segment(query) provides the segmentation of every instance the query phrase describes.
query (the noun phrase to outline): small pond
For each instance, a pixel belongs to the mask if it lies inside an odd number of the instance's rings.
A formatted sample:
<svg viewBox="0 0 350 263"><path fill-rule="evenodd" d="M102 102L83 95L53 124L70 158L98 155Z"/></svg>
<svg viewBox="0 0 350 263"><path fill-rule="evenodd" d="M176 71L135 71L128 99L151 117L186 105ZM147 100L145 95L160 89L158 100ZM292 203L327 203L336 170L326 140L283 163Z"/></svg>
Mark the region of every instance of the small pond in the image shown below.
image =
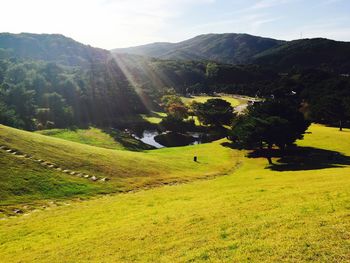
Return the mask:
<svg viewBox="0 0 350 263"><path fill-rule="evenodd" d="M156 130L145 130L141 133L143 134L140 136L133 134L133 138L134 137L139 140L146 144L147 144L159 149L159 148L163 148L166 147L162 145L157 142L156 142L154 138L161 133ZM201 143L201 139L202 133L194 132L188 132L187 134L191 136L195 139L193 143L189 144L190 145L200 144Z"/></svg>

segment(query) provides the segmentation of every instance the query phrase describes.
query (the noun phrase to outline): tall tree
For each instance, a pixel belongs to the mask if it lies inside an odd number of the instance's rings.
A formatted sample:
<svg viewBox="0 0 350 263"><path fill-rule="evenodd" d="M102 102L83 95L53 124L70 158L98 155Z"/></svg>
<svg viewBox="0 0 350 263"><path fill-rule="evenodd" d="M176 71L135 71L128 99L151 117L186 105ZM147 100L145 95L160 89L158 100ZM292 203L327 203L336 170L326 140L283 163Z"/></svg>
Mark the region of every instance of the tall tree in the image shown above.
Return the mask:
<svg viewBox="0 0 350 263"><path fill-rule="evenodd" d="M304 119L303 114L299 110L297 105L287 100L269 100L252 106L248 108L248 114L242 117L233 125L230 138L244 148L253 149L262 149L267 146L268 152L267 158L270 164L272 163L270 151L274 145L283 150L287 147L292 145L296 140L302 138L310 123Z"/></svg>
<svg viewBox="0 0 350 263"><path fill-rule="evenodd" d="M235 116L233 109L230 103L224 100L220 99L210 99L203 103L194 104L193 109L199 120L203 124L212 126L216 127L220 127L224 125L230 125Z"/></svg>

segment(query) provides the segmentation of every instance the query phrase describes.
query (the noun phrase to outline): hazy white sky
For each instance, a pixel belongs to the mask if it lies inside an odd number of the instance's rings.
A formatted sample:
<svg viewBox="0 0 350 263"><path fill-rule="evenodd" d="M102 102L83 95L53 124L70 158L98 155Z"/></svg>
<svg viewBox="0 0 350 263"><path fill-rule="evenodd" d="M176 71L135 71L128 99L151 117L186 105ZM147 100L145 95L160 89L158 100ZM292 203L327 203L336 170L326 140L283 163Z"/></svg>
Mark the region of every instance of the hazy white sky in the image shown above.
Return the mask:
<svg viewBox="0 0 350 263"><path fill-rule="evenodd" d="M203 33L221 33L225 32L246 33L289 40L299 38L302 32L303 37L325 37L340 40L350 41L350 0L344 0L0 0L1 11L0 22L0 32L18 33L22 32L41 33L58 33L71 37L80 42L94 46L109 49L136 45L159 41L166 41L175 42L190 38Z"/></svg>

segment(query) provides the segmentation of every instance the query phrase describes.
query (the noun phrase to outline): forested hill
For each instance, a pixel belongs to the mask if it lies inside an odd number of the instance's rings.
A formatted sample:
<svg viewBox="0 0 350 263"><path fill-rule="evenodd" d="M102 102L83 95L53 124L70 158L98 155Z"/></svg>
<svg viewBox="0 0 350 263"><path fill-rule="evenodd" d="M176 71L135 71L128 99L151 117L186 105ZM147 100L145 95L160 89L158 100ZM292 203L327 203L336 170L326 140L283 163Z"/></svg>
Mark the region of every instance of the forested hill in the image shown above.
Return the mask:
<svg viewBox="0 0 350 263"><path fill-rule="evenodd" d="M118 63L111 55L109 51L87 46L61 35L13 34L0 34L0 123L11 126L30 130L44 128L89 125L111 125L128 116L137 114L146 110L137 93Z"/></svg>
<svg viewBox="0 0 350 263"><path fill-rule="evenodd" d="M51 62L55 62L63 65L72 66L86 66L92 63L103 62L109 57L109 51L85 45L64 36L56 34L37 34L23 33L19 34L1 33L0 36L0 58L12 58L14 57L23 59L40 60Z"/></svg>
<svg viewBox="0 0 350 263"><path fill-rule="evenodd" d="M205 61L213 61L218 63L239 64L257 64L268 67L276 71L287 71L296 68L303 69L318 68L323 70L332 71L339 73L350 73L350 42L343 42L320 38L289 41L284 41L260 37L244 34L208 34L198 36L188 40L177 43L155 43L134 47L111 50L114 53L123 53L141 55L161 59L182 60Z"/></svg>
<svg viewBox="0 0 350 263"><path fill-rule="evenodd" d="M141 55L163 59L184 60L209 60L222 63L237 64L245 64L251 62L253 57L258 54L269 49L280 46L284 41L254 36L246 34L241 34L227 33L225 34L210 34L200 35L185 41L174 43L156 43L129 48L115 49L111 52L118 53L124 53Z"/></svg>
<svg viewBox="0 0 350 263"><path fill-rule="evenodd" d="M316 38L314 39L304 39L287 42L280 46L268 50L255 56L254 63L265 65L283 70L287 70L293 67L304 68L321 68L325 70L336 71L339 73L350 73L350 42L343 42L320 38Z"/></svg>

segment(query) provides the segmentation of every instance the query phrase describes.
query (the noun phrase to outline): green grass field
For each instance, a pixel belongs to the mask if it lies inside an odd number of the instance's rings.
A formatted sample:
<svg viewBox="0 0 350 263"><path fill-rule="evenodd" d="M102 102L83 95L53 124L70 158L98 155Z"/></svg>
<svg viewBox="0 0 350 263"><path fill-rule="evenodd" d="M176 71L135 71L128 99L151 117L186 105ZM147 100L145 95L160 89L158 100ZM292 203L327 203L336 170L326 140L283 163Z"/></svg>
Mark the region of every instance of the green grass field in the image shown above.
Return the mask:
<svg viewBox="0 0 350 263"><path fill-rule="evenodd" d="M187 104L193 101L199 102L202 103L206 102L209 99L217 98L225 100L231 104L233 108L241 104L241 101L237 99L230 96L221 96L217 97L207 96L195 96L190 98L184 97L181 98L184 103Z"/></svg>
<svg viewBox="0 0 350 263"><path fill-rule="evenodd" d="M163 112L152 112L149 114L142 114L141 116L144 120L149 122L150 123L155 124L159 124L161 122L162 118L163 118L167 116L167 114Z"/></svg>
<svg viewBox="0 0 350 263"><path fill-rule="evenodd" d="M91 127L88 129L78 129L74 130L64 129L52 129L40 131L36 133L75 142L103 148L121 150L144 150L150 148L141 142L135 139L131 136L118 130L104 131L98 128Z"/></svg>
<svg viewBox="0 0 350 263"><path fill-rule="evenodd" d="M265 158L246 158L245 153L219 145L224 141L189 147L158 150L147 153L131 153L133 158L141 158L135 163L126 162L131 176L153 167L174 175L187 177L194 169L200 174L229 171L234 164L240 166L226 175L209 180L194 181L172 186L165 186L133 193L104 196L81 202L73 201L67 205L36 211L27 215L0 220L0 253L2 262L228 262L350 262L350 167L348 161L350 154L350 131L339 132L334 128L313 125L304 140L297 143L303 147L312 147L315 154L308 157L319 160L313 167L302 166L277 172L267 167ZM88 158L92 152L99 152L95 159L108 155L119 156L119 151L115 151L80 145L38 135L33 135L0 126L1 140L5 143L26 147L34 140L37 154L45 150L53 157L52 146L58 148L72 144L70 150L82 161L96 165ZM200 156L200 164L179 161L196 153ZM321 150L328 156L342 154L341 159L318 158ZM64 155L59 157L66 162L72 161ZM152 163L144 162L144 158L153 159ZM140 172L134 169L140 163Z"/></svg>
<svg viewBox="0 0 350 263"><path fill-rule="evenodd" d="M41 131L37 132L44 135L45 135L63 139L71 141L90 145L100 147L111 149L124 149L124 147L109 135L105 133L101 130L97 128L91 128L87 129L79 129L75 130L61 129L53 129Z"/></svg>
<svg viewBox="0 0 350 263"><path fill-rule="evenodd" d="M231 151L221 146L219 142L208 145L188 146L190 147L165 149L154 151L135 152L122 150L115 150L97 147L19 130L0 125L0 145L4 145L30 155L36 158L51 162L63 168L103 178L104 176L112 180L108 182L96 182L72 176L60 176L61 173L49 169L45 169L40 165L30 160L20 159L0 150L0 161L2 165L0 173L0 190L1 204L19 204L26 200L30 203L48 198L61 197L83 197L100 193L121 192L143 188L148 188L165 184L181 182L210 177L224 173L235 166ZM198 155L200 162L193 162L193 155ZM217 150L219 154L213 157L210 154ZM67 186L68 182L72 185ZM42 182L43 186L39 187ZM51 189L55 189L56 193Z"/></svg>

